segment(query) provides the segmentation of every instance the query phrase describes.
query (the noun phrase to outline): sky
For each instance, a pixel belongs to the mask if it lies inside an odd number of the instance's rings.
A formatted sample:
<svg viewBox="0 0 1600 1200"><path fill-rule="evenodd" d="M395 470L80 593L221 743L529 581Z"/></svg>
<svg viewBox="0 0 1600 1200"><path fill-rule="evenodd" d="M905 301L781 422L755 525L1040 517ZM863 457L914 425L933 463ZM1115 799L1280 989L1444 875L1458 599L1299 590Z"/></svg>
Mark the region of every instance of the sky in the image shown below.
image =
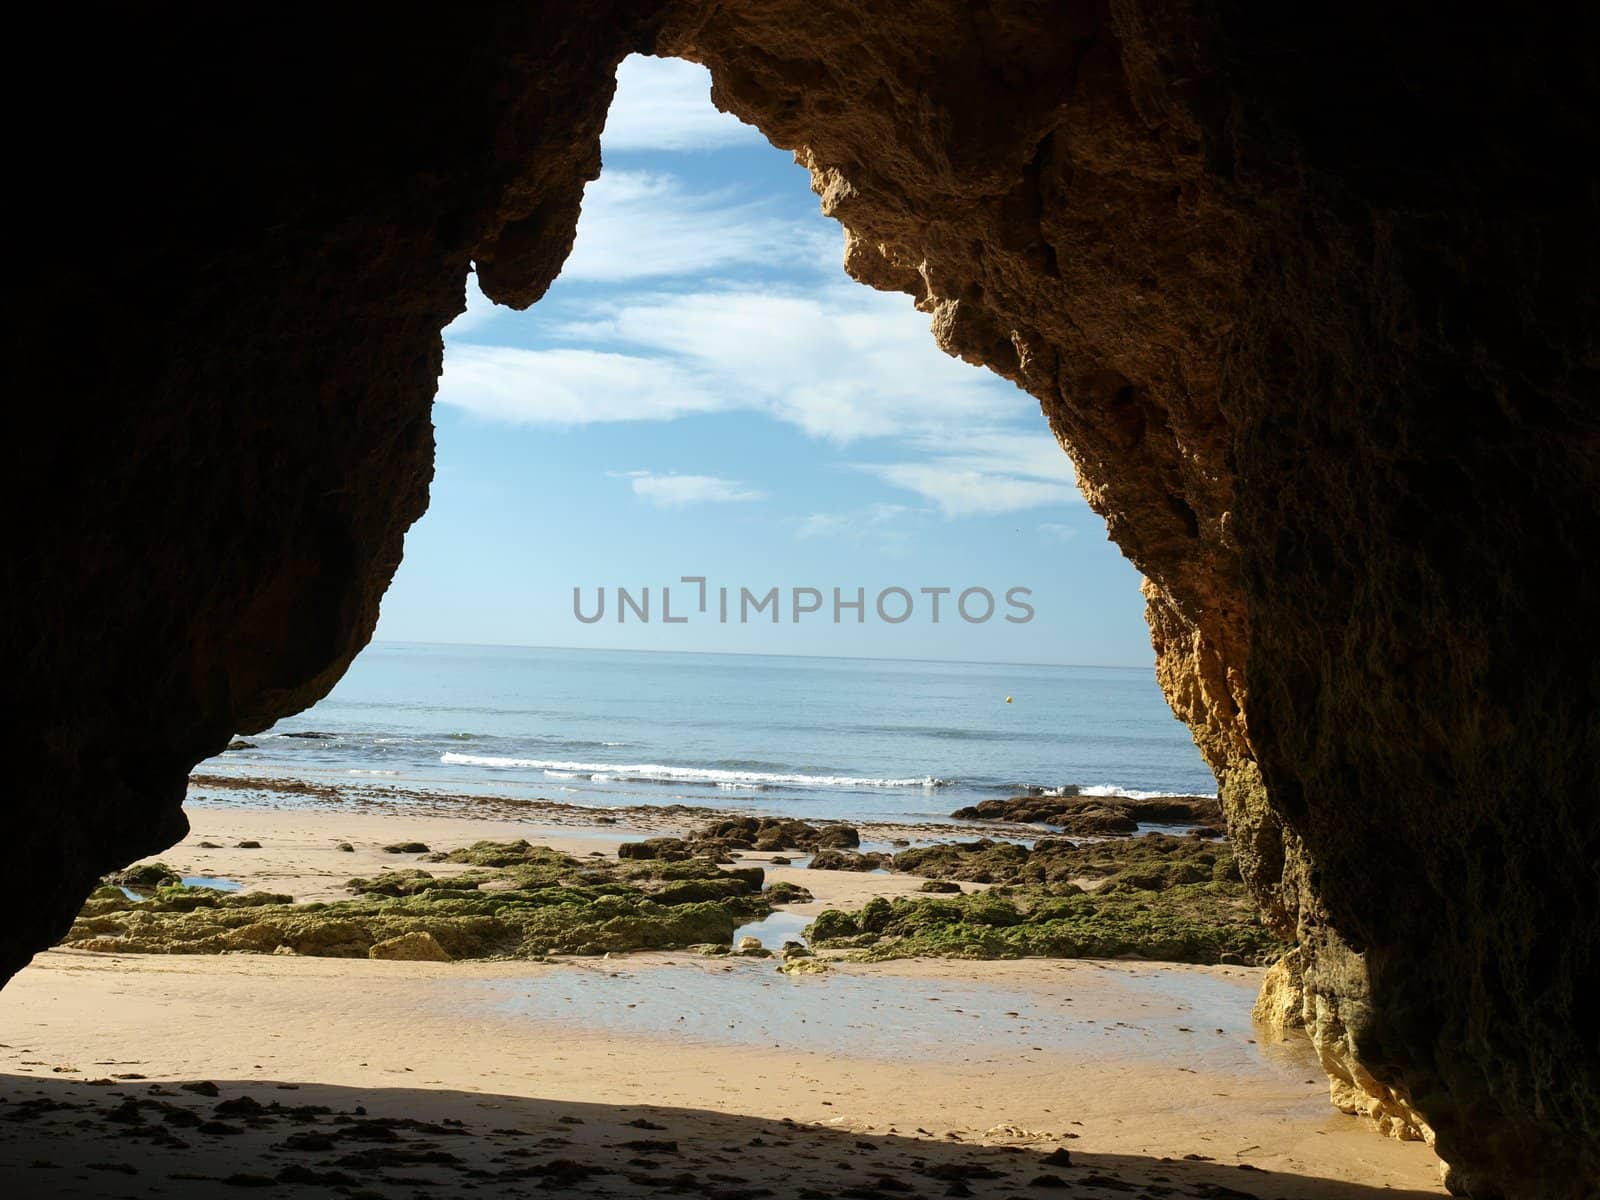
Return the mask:
<svg viewBox="0 0 1600 1200"><path fill-rule="evenodd" d="M1071 466L1032 398L1004 380L943 354L909 296L866 289L842 271L843 230L821 214L806 171L756 132L710 104L708 73L694 63L634 56L624 62L602 143L603 174L587 188L573 252L545 299L524 313L492 305L468 278L468 309L445 332L445 367L434 411L438 450L430 510L408 534L404 560L385 600L376 636L383 640L1143 666L1153 661L1136 571L1121 557L1077 491Z"/></svg>

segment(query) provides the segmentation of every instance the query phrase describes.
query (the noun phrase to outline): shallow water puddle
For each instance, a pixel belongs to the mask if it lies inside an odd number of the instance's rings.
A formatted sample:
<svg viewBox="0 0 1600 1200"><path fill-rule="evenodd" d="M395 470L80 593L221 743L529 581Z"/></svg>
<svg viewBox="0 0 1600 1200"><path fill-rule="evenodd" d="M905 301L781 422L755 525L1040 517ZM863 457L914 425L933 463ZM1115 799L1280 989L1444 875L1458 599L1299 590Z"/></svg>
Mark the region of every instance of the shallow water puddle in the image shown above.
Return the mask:
<svg viewBox="0 0 1600 1200"><path fill-rule="evenodd" d="M475 1003L496 1015L577 1032L668 1038L704 1045L757 1047L902 1060L910 1056L954 1063L1053 1055L1162 1062L1185 1068L1283 1080L1305 1074L1307 1051L1255 1045L1249 1019L1252 988L1233 980L1183 971L1096 971L1091 986L1101 995L1084 1016L1073 1010L1072 992L1091 980L1064 972L1060 983L1043 986L905 976L863 967L837 968L825 975L794 978L777 973L771 960L734 958L706 962L593 965L570 961L518 980L484 981L471 985ZM739 930L780 945L788 933L767 919Z"/></svg>
<svg viewBox="0 0 1600 1200"><path fill-rule="evenodd" d="M239 882L227 878L199 875L181 877L182 886L206 888L224 892L238 892L242 886ZM126 886L118 885L127 899L137 902L151 899L155 892L148 889L142 891Z"/></svg>
<svg viewBox="0 0 1600 1200"><path fill-rule="evenodd" d="M202 875L183 876L181 883L185 886L194 887L202 887L224 892L236 892L241 890L242 885L237 881L227 878Z"/></svg>
<svg viewBox="0 0 1600 1200"><path fill-rule="evenodd" d="M740 926L733 934L733 944L737 945L742 937L755 936L767 950L778 951L787 940L807 944L802 932L811 919L800 914L777 910L766 918Z"/></svg>

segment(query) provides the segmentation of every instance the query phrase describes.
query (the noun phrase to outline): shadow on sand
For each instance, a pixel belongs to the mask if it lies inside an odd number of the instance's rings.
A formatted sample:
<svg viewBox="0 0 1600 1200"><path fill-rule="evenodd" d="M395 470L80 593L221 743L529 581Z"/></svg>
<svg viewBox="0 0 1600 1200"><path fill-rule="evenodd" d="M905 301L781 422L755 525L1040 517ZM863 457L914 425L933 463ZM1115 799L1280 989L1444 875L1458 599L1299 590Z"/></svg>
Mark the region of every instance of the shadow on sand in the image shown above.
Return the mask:
<svg viewBox="0 0 1600 1200"><path fill-rule="evenodd" d="M1434 1194L1349 1184L1211 1162L1080 1153L1057 1141L1020 1145L969 1145L922 1129L866 1134L841 1129L678 1108L580 1104L457 1091L224 1082L154 1083L134 1078L86 1082L0 1075L0 1194L12 1200L52 1197L209 1197L239 1194L402 1198L540 1194L609 1197L692 1195L719 1200L930 1197L1196 1197L1216 1200L1417 1197Z"/></svg>

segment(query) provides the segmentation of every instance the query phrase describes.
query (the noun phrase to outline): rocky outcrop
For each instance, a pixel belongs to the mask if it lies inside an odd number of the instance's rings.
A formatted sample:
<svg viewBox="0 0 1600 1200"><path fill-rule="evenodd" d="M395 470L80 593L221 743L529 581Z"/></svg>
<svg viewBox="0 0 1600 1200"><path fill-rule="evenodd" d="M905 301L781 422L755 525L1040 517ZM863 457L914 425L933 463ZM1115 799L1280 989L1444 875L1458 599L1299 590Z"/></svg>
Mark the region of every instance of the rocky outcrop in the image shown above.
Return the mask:
<svg viewBox="0 0 1600 1200"><path fill-rule="evenodd" d="M707 63L717 99L808 165L824 209L845 226L845 268L860 281L912 295L944 347L1034 393L1110 535L1142 572L1160 683L1216 771L1238 863L1276 930L1298 940L1301 1013L1344 1102L1402 1131L1431 1128L1460 1185L1481 1196L1579 1196L1600 1173L1600 1057L1579 1009L1596 984L1600 755L1597 596L1596 240L1594 31L1562 5L1478 15L1362 5L910 0L891 8L841 0L609 0L574 7L524 0L453 10L279 9L247 39L225 38L207 11L56 16L37 44L71 46L78 125L16 72L5 81L27 179L14 190L5 359L16 398L8 511L24 515L6 560L11 795L2 830L29 907L0 930L0 974L61 935L99 875L176 842L187 768L326 693L368 637L407 528L427 505L440 327L461 309L469 262L491 299L523 306L539 298L567 254L619 58L649 48Z"/></svg>
<svg viewBox="0 0 1600 1200"><path fill-rule="evenodd" d="M1200 796L1043 796L1026 795L1007 799L990 799L957 810L950 815L958 819L997 820L1053 825L1067 832L1087 835L1133 833L1141 824L1216 825L1224 820L1220 803L1215 798Z"/></svg>

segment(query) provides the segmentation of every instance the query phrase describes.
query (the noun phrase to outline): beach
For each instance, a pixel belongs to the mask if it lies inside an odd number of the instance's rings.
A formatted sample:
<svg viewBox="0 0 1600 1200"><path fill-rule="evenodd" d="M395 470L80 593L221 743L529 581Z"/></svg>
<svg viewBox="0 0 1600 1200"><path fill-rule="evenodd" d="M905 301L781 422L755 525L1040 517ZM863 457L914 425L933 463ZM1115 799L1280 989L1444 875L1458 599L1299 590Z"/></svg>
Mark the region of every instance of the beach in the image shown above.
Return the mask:
<svg viewBox="0 0 1600 1200"><path fill-rule="evenodd" d="M825 975L789 978L769 958L707 957L676 951L532 961L398 962L260 954L179 955L104 954L59 949L42 954L0 994L0 1174L9 1195L214 1195L220 1182L313 1194L446 1195L513 1184L589 1195L687 1193L733 1196L1085 1194L1314 1197L1440 1193L1435 1158L1423 1145L1386 1140L1328 1106L1326 1082L1304 1042L1274 1043L1248 1022L1261 968L1092 960L834 962ZM412 864L382 847L411 841L437 849L521 838L575 855L612 856L624 841L682 831L701 814L553 809L518 818L519 806L355 804L328 797L239 792L233 802L191 801L189 837L159 857L183 872L313 901L342 899L345 880ZM809 888L816 900L783 908L787 923L766 938L774 949L815 912L917 891L916 876L770 865L771 853L750 852L738 860ZM863 842L895 831L862 827Z"/></svg>

